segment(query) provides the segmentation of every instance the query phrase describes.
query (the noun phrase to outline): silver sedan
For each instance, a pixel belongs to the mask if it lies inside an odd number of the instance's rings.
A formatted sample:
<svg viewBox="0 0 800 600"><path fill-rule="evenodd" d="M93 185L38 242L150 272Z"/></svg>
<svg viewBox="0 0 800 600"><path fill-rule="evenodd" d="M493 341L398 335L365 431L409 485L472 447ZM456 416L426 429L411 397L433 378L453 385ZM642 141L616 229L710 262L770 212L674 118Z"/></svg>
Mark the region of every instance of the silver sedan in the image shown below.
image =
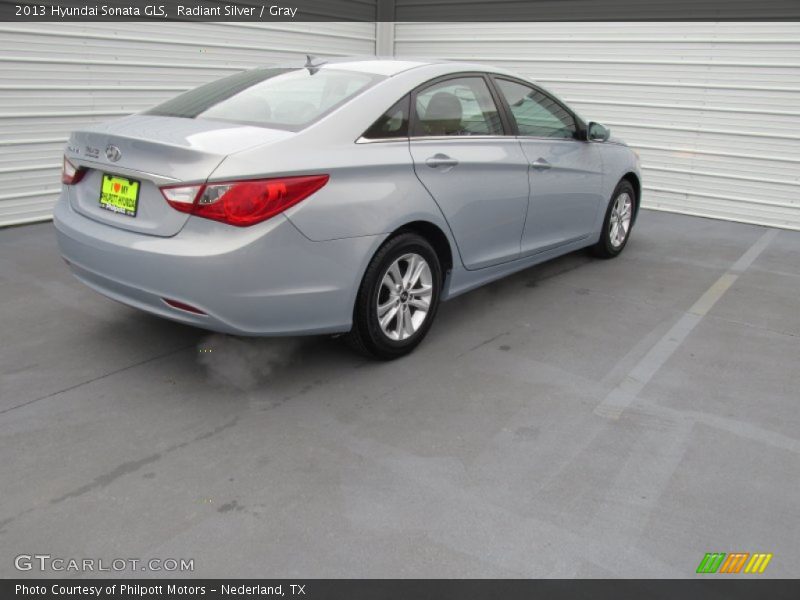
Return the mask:
<svg viewBox="0 0 800 600"><path fill-rule="evenodd" d="M78 279L108 297L161 316L211 330L257 336L342 333L358 349L379 358L393 358L411 351L429 331L440 302L532 265L584 247L607 259L618 255L626 245L639 208L641 180L637 155L599 123L587 122L554 95L524 77L483 65L430 61L354 60L325 63L311 59L302 67L254 69L199 87L140 114L73 132L65 150L62 193L53 213L61 253Z"/></svg>

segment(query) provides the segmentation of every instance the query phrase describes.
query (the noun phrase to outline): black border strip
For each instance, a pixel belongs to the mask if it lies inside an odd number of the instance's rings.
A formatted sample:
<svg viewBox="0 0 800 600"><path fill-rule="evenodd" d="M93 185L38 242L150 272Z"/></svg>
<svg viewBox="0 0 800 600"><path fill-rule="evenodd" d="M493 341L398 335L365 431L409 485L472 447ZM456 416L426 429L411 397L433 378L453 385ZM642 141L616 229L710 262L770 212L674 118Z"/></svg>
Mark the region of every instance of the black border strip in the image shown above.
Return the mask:
<svg viewBox="0 0 800 600"><path fill-rule="evenodd" d="M151 3L136 0L0 0L0 21L14 22L95 21L220 21L283 22L291 21L476 22L595 21L800 21L800 0L457 0L232 0L228 2L216 0L155 0ZM119 13L107 9L128 9ZM179 13L179 6L190 10Z"/></svg>
<svg viewBox="0 0 800 600"><path fill-rule="evenodd" d="M35 598L39 600L79 600L85 598L105 600L141 600L183 598L201 598L208 600L239 598L255 598L264 599L279 597L301 600L528 600L535 597L549 600L576 599L599 600L629 598L652 600L729 600L752 599L788 600L800 597L800 580L775 580L730 576L676 580L488 580L398 580L394 579L368 580L321 580L317 579L269 580L113 579L98 580L86 579L4 580L0 585L0 597L7 599ZM233 595L223 593L223 586L272 586L272 594L253 592ZM70 591L83 586L101 588L101 593L56 593L62 586ZM44 593L21 593L17 586L39 587ZM194 588L193 593L170 590L169 586ZM120 593L123 584L137 590Z"/></svg>

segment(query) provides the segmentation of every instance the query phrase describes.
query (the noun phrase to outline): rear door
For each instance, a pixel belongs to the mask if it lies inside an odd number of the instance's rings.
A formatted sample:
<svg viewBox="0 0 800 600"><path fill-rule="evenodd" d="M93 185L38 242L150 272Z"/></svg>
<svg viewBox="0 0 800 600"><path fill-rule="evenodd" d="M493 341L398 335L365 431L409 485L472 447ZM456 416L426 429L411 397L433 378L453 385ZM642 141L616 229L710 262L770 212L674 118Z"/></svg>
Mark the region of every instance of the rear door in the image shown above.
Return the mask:
<svg viewBox="0 0 800 600"><path fill-rule="evenodd" d="M410 144L416 175L440 207L452 230L466 269L478 269L518 258L528 202L528 162L517 140L503 135L507 125L504 121L485 75L478 73L469 73L438 79L417 90L412 96L412 116Z"/></svg>
<svg viewBox="0 0 800 600"><path fill-rule="evenodd" d="M596 145L579 139L579 124L574 114L553 97L532 85L496 76L494 82L516 126L520 143L530 165L530 203L523 235L521 252L523 256L536 253L583 238L590 234L598 211L603 206L602 189L602 162L600 152Z"/></svg>

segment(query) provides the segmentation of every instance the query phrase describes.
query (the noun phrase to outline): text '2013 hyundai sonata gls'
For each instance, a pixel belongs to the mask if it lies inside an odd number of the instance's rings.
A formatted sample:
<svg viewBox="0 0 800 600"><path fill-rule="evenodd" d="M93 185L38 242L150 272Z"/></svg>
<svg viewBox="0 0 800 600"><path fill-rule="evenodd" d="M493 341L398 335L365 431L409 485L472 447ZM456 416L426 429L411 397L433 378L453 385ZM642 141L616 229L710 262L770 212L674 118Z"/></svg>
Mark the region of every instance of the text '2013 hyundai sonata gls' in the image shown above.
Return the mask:
<svg viewBox="0 0 800 600"><path fill-rule="evenodd" d="M586 123L559 99L530 81L503 70L474 64L392 60L354 60L324 63L310 59L304 67L254 69L191 90L148 111L72 133L65 152L62 194L53 213L61 253L79 280L105 295L148 312L203 328L242 335L281 335L343 333L356 348L380 358L393 358L411 351L428 332L441 301L547 259L589 246L602 257L615 257L626 245L642 196L637 154L597 123Z"/></svg>

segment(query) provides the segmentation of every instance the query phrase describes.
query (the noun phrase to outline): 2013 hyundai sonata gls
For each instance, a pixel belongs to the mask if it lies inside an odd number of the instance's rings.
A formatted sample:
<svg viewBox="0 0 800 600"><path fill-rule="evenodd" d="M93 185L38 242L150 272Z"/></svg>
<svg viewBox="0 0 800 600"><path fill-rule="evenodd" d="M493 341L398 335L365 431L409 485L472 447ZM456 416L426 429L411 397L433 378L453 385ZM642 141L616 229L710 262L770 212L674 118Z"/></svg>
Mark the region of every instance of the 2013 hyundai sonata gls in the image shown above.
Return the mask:
<svg viewBox="0 0 800 600"><path fill-rule="evenodd" d="M500 69L470 64L389 60L356 60L322 64L310 60L305 67L255 69L197 88L143 113L72 133L64 154L63 193L54 210L60 251L79 280L111 298L161 316L212 330L247 335L346 333L352 345L377 357L390 358L410 352L427 333L441 301L534 264L583 247L591 247L600 256L613 257L624 249L636 216L641 190L638 160L634 152L597 123L587 123L554 96L528 80Z"/></svg>

